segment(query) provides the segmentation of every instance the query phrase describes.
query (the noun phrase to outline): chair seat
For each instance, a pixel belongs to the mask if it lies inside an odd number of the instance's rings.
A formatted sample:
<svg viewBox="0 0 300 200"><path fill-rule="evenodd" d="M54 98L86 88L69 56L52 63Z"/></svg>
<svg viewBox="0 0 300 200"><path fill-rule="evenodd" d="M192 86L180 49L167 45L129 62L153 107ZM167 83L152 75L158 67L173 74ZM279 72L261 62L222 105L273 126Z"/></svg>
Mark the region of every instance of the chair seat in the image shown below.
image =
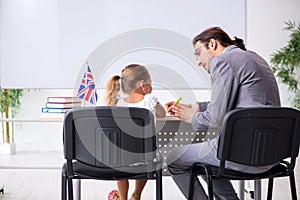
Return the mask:
<svg viewBox="0 0 300 200"><path fill-rule="evenodd" d="M150 179L155 179L155 178L154 174L156 173L155 169L154 171L147 172L147 166L144 164L123 167L114 169L115 168L104 168L94 167L77 161L73 163L73 173L74 175L82 178L91 179L111 180L124 179L141 179L145 178ZM67 167L67 163L65 163L62 169L66 171Z"/></svg>
<svg viewBox="0 0 300 200"><path fill-rule="evenodd" d="M278 164L269 170L265 172L256 174L239 172L234 170L224 169L224 173L222 174L222 178L227 178L233 180L251 180L268 178L275 177L288 176L289 172L289 169L285 166L281 164ZM210 165L206 165L206 167L209 167L212 173L213 178L217 178L218 177L217 173L219 168L215 166ZM192 170L198 174L201 174L205 175L205 171L203 167L196 167Z"/></svg>

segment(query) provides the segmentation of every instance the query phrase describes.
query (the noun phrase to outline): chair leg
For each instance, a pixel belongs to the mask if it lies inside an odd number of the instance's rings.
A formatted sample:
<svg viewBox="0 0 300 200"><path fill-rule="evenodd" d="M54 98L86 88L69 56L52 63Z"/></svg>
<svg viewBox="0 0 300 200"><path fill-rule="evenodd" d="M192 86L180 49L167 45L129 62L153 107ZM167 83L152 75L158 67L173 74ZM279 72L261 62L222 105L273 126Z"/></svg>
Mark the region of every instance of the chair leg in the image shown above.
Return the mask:
<svg viewBox="0 0 300 200"><path fill-rule="evenodd" d="M206 179L208 190L208 198L209 200L213 200L214 199L213 192L212 176L211 175L212 173L210 168L209 167L205 167L205 165L202 165L197 167L201 167L205 170L205 174L207 181ZM194 169L192 166L191 172L190 181L188 197L188 200L193 200L194 192L194 184L196 177L197 179L197 174L194 170Z"/></svg>
<svg viewBox="0 0 300 200"><path fill-rule="evenodd" d="M294 171L290 172L290 177L289 175L290 181L290 186L291 190L292 200L297 200L297 195L296 186L294 172L292 172Z"/></svg>
<svg viewBox="0 0 300 200"><path fill-rule="evenodd" d="M66 175L62 173L62 175L61 179L62 177L61 182L61 200L67 200L67 195L66 197L67 191L67 184Z"/></svg>
<svg viewBox="0 0 300 200"><path fill-rule="evenodd" d="M0 194L4 194L4 185L0 185Z"/></svg>
<svg viewBox="0 0 300 200"><path fill-rule="evenodd" d="M193 200L194 190L194 182L197 175L195 173L191 173L189 187L188 200Z"/></svg>
<svg viewBox="0 0 300 200"><path fill-rule="evenodd" d="M161 167L158 171L157 169L156 180L156 200L161 200L163 199L162 188L162 169Z"/></svg>
<svg viewBox="0 0 300 200"><path fill-rule="evenodd" d="M273 186L274 178L269 178L268 185L268 189L267 200L272 200Z"/></svg>
<svg viewBox="0 0 300 200"><path fill-rule="evenodd" d="M73 179L69 178L67 179L68 191L68 200L73 200L73 181L72 183Z"/></svg>
<svg viewBox="0 0 300 200"><path fill-rule="evenodd" d="M208 198L209 200L213 200L214 198L213 193L213 189L212 178L208 173L206 176L207 180L208 194Z"/></svg>

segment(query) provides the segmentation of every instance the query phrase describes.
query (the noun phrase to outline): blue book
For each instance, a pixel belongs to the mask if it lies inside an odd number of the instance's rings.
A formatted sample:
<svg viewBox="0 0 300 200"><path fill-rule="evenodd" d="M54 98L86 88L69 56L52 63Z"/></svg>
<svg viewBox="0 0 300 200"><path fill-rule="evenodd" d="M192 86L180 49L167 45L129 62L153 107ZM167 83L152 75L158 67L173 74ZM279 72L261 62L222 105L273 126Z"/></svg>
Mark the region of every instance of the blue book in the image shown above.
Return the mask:
<svg viewBox="0 0 300 200"><path fill-rule="evenodd" d="M42 109L42 113L65 113L71 108L51 108L43 107Z"/></svg>

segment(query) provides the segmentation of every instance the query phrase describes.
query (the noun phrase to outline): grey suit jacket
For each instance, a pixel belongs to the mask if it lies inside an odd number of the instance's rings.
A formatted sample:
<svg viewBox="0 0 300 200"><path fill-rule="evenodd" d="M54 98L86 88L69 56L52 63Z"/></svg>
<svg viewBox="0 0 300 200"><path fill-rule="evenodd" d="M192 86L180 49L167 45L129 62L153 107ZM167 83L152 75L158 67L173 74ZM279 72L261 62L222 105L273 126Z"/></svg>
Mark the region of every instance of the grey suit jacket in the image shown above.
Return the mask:
<svg viewBox="0 0 300 200"><path fill-rule="evenodd" d="M200 103L200 112L192 116L192 124L193 128L198 129L217 128L221 126L225 114L230 111L237 108L246 107L276 106L280 106L280 100L278 86L275 77L266 61L262 57L251 51L244 51L233 45L227 48L224 53L212 59L210 66L211 86L211 97L210 102L203 104Z"/></svg>

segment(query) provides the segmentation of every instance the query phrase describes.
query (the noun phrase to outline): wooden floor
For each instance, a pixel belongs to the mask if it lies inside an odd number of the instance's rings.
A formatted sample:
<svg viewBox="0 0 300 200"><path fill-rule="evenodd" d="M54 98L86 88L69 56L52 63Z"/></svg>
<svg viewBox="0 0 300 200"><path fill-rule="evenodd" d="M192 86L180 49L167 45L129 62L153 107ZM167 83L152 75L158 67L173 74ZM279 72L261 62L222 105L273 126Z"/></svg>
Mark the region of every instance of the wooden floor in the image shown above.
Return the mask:
<svg viewBox="0 0 300 200"><path fill-rule="evenodd" d="M0 187L4 184L4 194L0 194L0 200L60 200L61 175L60 168L63 162L62 154L59 152L33 153L25 153L19 152L15 155L8 156L6 155L0 155L0 163L1 167L0 172ZM82 191L81 198L83 200L107 200L107 195L111 190L116 188L116 183L113 181L97 181L90 180L86 181L82 181L81 186ZM163 194L165 200L183 200L184 198L173 181L169 176L163 176ZM291 199L288 178L282 178L278 179L275 179L274 185L273 198L275 200L284 200ZM142 197L142 200L151 200L155 199L155 182L150 180L147 184ZM300 191L300 163L297 163L296 171L297 190ZM263 179L262 186L262 199L265 199L266 184L267 182ZM246 188L252 189L252 182L246 182L245 184ZM250 200L250 198L246 193L245 200ZM237 187L238 182L233 182L234 186ZM133 185L132 181L130 183L130 189ZM298 191L298 197L300 194Z"/></svg>

